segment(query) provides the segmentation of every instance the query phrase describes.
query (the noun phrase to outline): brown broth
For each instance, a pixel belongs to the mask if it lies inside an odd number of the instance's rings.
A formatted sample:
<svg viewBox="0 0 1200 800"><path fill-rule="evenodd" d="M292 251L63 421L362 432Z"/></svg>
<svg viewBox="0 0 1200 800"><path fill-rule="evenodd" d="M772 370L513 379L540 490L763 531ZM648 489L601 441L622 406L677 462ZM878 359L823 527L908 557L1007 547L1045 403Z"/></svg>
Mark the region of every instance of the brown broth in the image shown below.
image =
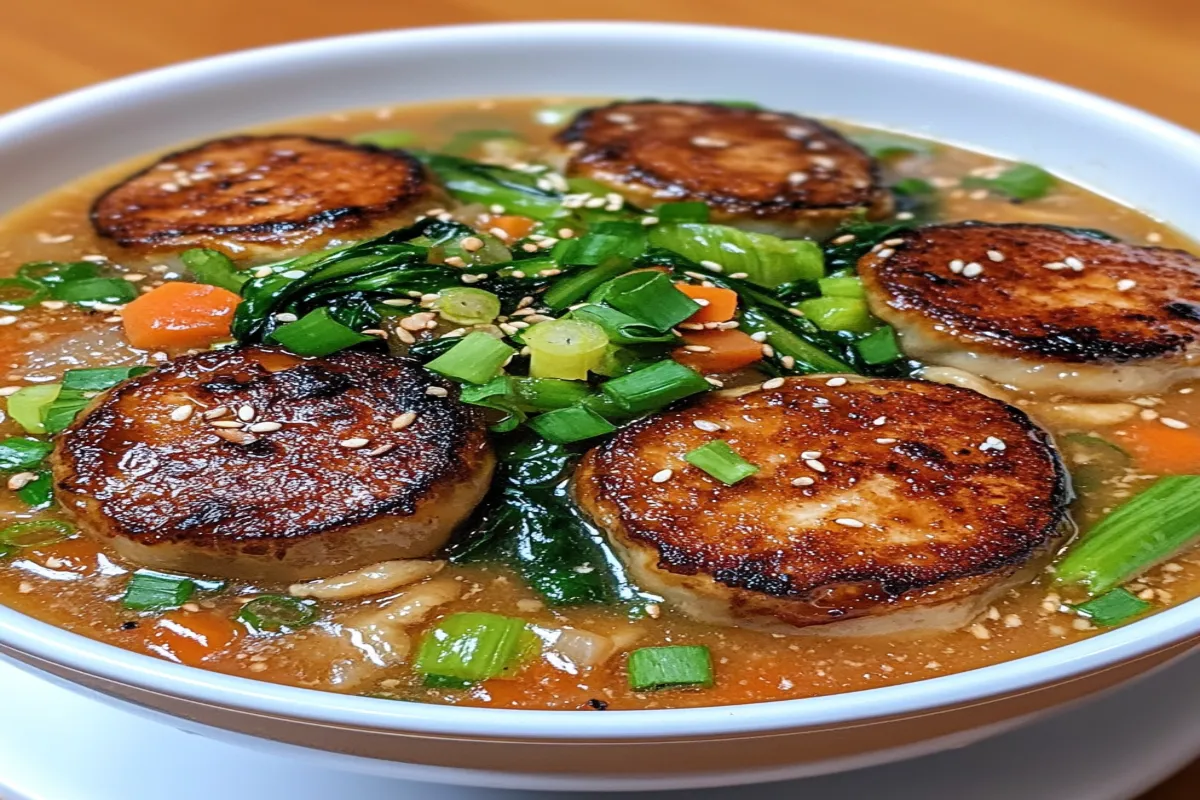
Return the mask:
<svg viewBox="0 0 1200 800"><path fill-rule="evenodd" d="M627 689L620 652L599 667L573 674L539 658L515 679L489 681L468 692L425 689L405 666L381 669L355 691L393 698L500 707L579 709L598 699L615 709L717 705L822 695L899 684L1010 660L1097 635L1091 623L1061 609L1044 576L1009 594L969 629L947 633L851 639L812 635L790 637L698 624L664 607L661 618L633 620L620 607L547 608L515 574L501 566L452 566L447 572L468 586L463 598L440 611L483 610L518 616L548 628L570 626L616 637L624 649L661 644L706 644L712 649L718 679L713 689L639 693ZM157 617L128 611L118 603L131 566L82 537L28 550L0 562L0 603L68 630L125 648L193 663L200 658ZM1044 222L1105 229L1131 241L1187 247L1191 244L1146 215L1064 182L1046 199L1017 205L980 192L954 188L959 177L1003 165L1003 161L963 149L940 145L934 153L890 162L892 176L922 177L942 187L940 219ZM198 597L165 619L185 625L204 620L208 636L230 644L198 663L212 670L301 686L330 689L330 660L346 656L332 647L329 633L349 611L379 604L382 598L323 603L323 621L305 631L281 635L253 635L229 621L246 598L287 587L232 584L223 592ZM82 179L0 220L0 274L9 275L24 261L76 260L85 255L108 255L147 289L175 276L171 258L135 259L92 234L86 212L97 192L148 158ZM119 319L69 308L33 308L19 313L0 339L3 385L19 386L53 381L70 367L155 362L175 354L137 351L122 342ZM440 148L457 131L485 128L515 130L530 142L529 148L490 155L533 160L548 144L553 127L535 123L535 111L557 101L506 100L439 104L343 114L275 125L262 129L339 136L395 126L416 132L421 147ZM1191 552L1150 573L1131 587L1164 608L1200 595L1200 556ZM1132 468L1093 476L1104 488L1076 505L1076 519L1084 526L1154 477L1153 467L1136 461ZM1137 457L1136 432L1157 422L1140 418L1105 429L1046 416L1043 396L1025 395L1016 400L1058 437L1074 432L1100 435L1131 447ZM1159 397L1131 398L1147 416L1161 415L1200 425L1200 399L1186 386ZM43 515L26 511L12 492L0 491L0 524ZM0 436L20 435L20 427L3 417Z"/></svg>

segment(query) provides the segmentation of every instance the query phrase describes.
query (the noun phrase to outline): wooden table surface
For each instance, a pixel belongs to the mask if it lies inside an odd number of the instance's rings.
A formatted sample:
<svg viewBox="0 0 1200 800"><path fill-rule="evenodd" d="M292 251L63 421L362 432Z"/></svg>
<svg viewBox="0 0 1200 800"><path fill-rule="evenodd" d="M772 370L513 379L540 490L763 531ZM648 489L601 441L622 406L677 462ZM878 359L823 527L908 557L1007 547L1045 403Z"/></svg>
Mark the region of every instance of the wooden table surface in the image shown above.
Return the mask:
<svg viewBox="0 0 1200 800"><path fill-rule="evenodd" d="M306 38L399 27L488 21L555 19L630 19L733 24L784 29L858 38L940 52L1037 74L1117 99L1200 131L1200 3L1195 0L1000 0L996 2L965 2L961 0L840 0L820 2L809 0L607 0L598 4L565 4L558 0L433 0L333 0L329 2L258 0L210 0L170 3L159 0L10 0L0 14L0 112L105 79L174 62L222 52ZM1144 800L1194 800L1200 796L1200 760L1187 771L1145 796Z"/></svg>

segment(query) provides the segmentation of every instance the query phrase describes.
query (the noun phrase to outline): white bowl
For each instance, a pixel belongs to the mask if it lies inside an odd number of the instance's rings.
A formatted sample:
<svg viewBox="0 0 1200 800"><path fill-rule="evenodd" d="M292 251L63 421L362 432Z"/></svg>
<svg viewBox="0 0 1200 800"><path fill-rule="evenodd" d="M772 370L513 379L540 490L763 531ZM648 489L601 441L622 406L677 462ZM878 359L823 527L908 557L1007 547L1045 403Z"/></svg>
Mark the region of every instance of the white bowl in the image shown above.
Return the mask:
<svg viewBox="0 0 1200 800"><path fill-rule="evenodd" d="M142 74L64 96L0 118L0 212L12 208L76 176L130 156L229 129L348 108L459 97L592 95L746 99L789 110L909 131L1039 164L1200 237L1200 137L1127 107L1041 80L948 58L850 41L740 29L611 23L476 26L411 30L315 41L229 55ZM767 780L843 769L967 743L1132 677L1188 648L1200 635L1200 601L1193 601L1103 635L1024 659L917 683L834 696L729 707L600 713L472 709L384 701L297 689L191 669L111 647L0 608L0 652L70 683L171 718L182 727L264 746L314 748L306 754L349 768L445 782L528 788L679 788Z"/></svg>

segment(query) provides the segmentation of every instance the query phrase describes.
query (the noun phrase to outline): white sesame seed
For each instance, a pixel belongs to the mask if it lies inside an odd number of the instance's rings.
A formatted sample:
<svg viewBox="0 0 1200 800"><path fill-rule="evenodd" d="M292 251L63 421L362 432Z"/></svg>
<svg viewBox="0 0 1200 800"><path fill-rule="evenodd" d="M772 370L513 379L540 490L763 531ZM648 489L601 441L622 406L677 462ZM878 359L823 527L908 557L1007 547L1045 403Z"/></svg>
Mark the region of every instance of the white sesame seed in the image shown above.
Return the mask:
<svg viewBox="0 0 1200 800"><path fill-rule="evenodd" d="M484 245L483 239L473 236L469 236L462 239L459 244L465 250L469 252L475 252L481 249Z"/></svg>
<svg viewBox="0 0 1200 800"><path fill-rule="evenodd" d="M736 272L730 274L729 277L733 279L745 279L749 277L749 274L745 272Z"/></svg>
<svg viewBox="0 0 1200 800"><path fill-rule="evenodd" d="M852 234L844 234L837 237L832 240L832 244L837 245L846 244L852 242L856 239L856 236Z"/></svg>
<svg viewBox="0 0 1200 800"><path fill-rule="evenodd" d="M462 268L466 266L466 262L459 256L451 256L444 259L444 263L453 267Z"/></svg>
<svg viewBox="0 0 1200 800"><path fill-rule="evenodd" d="M1065 263L1059 262L1049 262L1043 264L1043 268L1055 271L1060 271L1067 268Z"/></svg>
<svg viewBox="0 0 1200 800"><path fill-rule="evenodd" d="M763 344L761 347L761 352L763 356L769 358L773 356L775 352L773 347L768 344Z"/></svg>
<svg viewBox="0 0 1200 800"><path fill-rule="evenodd" d="M838 518L834 520L837 524L848 527L855 528L860 528L865 527L865 523L855 518L850 518L844 517L842 518Z"/></svg>
<svg viewBox="0 0 1200 800"><path fill-rule="evenodd" d="M1005 260L1005 256L1000 252L996 250L987 250L987 256L991 261L996 262L1002 262Z"/></svg>
<svg viewBox="0 0 1200 800"><path fill-rule="evenodd" d="M170 419L177 422L185 421L193 415L195 407L189 404L184 404L178 406L171 411L169 415Z"/></svg>
<svg viewBox="0 0 1200 800"><path fill-rule="evenodd" d="M973 278L979 276L983 271L983 266L975 262L972 262L964 266L961 274L967 278Z"/></svg>
<svg viewBox="0 0 1200 800"><path fill-rule="evenodd" d="M993 450L1002 452L1002 451L1006 450L1006 443L1002 440L994 436L988 436L985 440L979 447L980 451L985 451Z"/></svg>
<svg viewBox="0 0 1200 800"><path fill-rule="evenodd" d="M818 459L822 456L822 451L808 450L801 453L801 458L806 460L813 459Z"/></svg>
<svg viewBox="0 0 1200 800"><path fill-rule="evenodd" d="M724 388L724 383L720 380L711 376L705 376L705 380L711 385L717 388Z"/></svg>
<svg viewBox="0 0 1200 800"><path fill-rule="evenodd" d="M444 397L448 395L448 390L442 387L436 386L430 386L424 391L428 395L438 397Z"/></svg>
<svg viewBox="0 0 1200 800"><path fill-rule="evenodd" d="M49 300L47 301L43 301L39 304L44 308L51 310L60 310L66 307L65 301Z"/></svg>
<svg viewBox="0 0 1200 800"><path fill-rule="evenodd" d="M784 368L789 369L793 368L795 366L796 360L793 356L785 355L780 358L780 363Z"/></svg>
<svg viewBox="0 0 1200 800"><path fill-rule="evenodd" d="M0 388L0 397L6 397L10 396L20 390L21 387L17 386L7 386Z"/></svg>
<svg viewBox="0 0 1200 800"><path fill-rule="evenodd" d="M802 184L808 180L809 176L806 172L800 171L790 172L787 179L790 184L797 185Z"/></svg>
<svg viewBox="0 0 1200 800"><path fill-rule="evenodd" d="M1167 417L1161 417L1159 420L1162 424L1174 429L1186 429L1190 427L1189 424L1183 421Z"/></svg>
<svg viewBox="0 0 1200 800"><path fill-rule="evenodd" d="M721 426L718 424L711 421L701 419L699 420L694 420L693 425L700 430L708 432L715 432L721 430Z"/></svg>
<svg viewBox="0 0 1200 800"><path fill-rule="evenodd" d="M1082 270L1084 266L1083 262L1079 259L1073 256L1069 256L1064 259L1063 262L1067 266L1076 271Z"/></svg>
<svg viewBox="0 0 1200 800"><path fill-rule="evenodd" d="M394 449L396 445L392 443L386 443L373 448L374 449L364 451L364 455L371 456L376 456L384 454Z"/></svg>
<svg viewBox="0 0 1200 800"><path fill-rule="evenodd" d="M1159 414L1152 409L1144 409L1139 413L1140 419L1148 421L1153 420L1158 418Z"/></svg>
<svg viewBox="0 0 1200 800"><path fill-rule="evenodd" d="M37 475L32 472L23 472L12 475L8 480L7 485L8 489L14 491L18 491L37 479Z"/></svg>
<svg viewBox="0 0 1200 800"><path fill-rule="evenodd" d="M804 463L810 468L817 472L822 473L826 472L826 466L820 461L816 459L806 459Z"/></svg>
<svg viewBox="0 0 1200 800"><path fill-rule="evenodd" d="M1148 242L1153 243L1158 243L1162 241L1162 235L1157 232L1150 232L1145 237Z"/></svg>
<svg viewBox="0 0 1200 800"><path fill-rule="evenodd" d="M400 431L405 429L411 425L415 420L417 416L415 412L409 411L396 416L391 420L390 425L391 429L395 431Z"/></svg>
<svg viewBox="0 0 1200 800"><path fill-rule="evenodd" d="M1137 285L1136 281L1131 279L1121 279L1117 281L1116 286L1117 290L1122 292L1127 291L1133 288Z"/></svg>
<svg viewBox="0 0 1200 800"><path fill-rule="evenodd" d="M893 247L898 246L904 244L905 239L901 238L893 238L882 241L883 246Z"/></svg>
<svg viewBox="0 0 1200 800"><path fill-rule="evenodd" d="M895 443L898 439L887 437L876 438L876 443L885 445Z"/></svg>
<svg viewBox="0 0 1200 800"><path fill-rule="evenodd" d="M826 385L830 387L839 387L847 384L848 380L844 377L834 377L826 381Z"/></svg>
<svg viewBox="0 0 1200 800"><path fill-rule="evenodd" d="M885 248L880 250L879 250L877 254L879 258L884 259L888 258L894 254L894 250L890 248Z"/></svg>
<svg viewBox="0 0 1200 800"><path fill-rule="evenodd" d="M760 343L765 342L768 337L767 332L763 331L759 331L751 334L751 338L755 341Z"/></svg>
<svg viewBox="0 0 1200 800"><path fill-rule="evenodd" d="M352 437L339 441L339 445L345 448L352 449L358 449L364 447L369 443L369 439L360 437Z"/></svg>
<svg viewBox="0 0 1200 800"><path fill-rule="evenodd" d="M711 148L724 148L729 146L729 141L713 137L703 136L694 136L691 140L692 144L698 147Z"/></svg>
<svg viewBox="0 0 1200 800"><path fill-rule="evenodd" d="M720 264L710 260L703 260L699 262L701 266L707 269L718 273L722 272L723 268Z"/></svg>
<svg viewBox="0 0 1200 800"><path fill-rule="evenodd" d="M202 417L207 420L218 419L228 414L229 412L228 408L224 406L220 406L207 410L202 413Z"/></svg>
<svg viewBox="0 0 1200 800"><path fill-rule="evenodd" d="M886 416L879 416L873 420L873 425L877 426L881 426L886 424L887 420Z"/></svg>
<svg viewBox="0 0 1200 800"><path fill-rule="evenodd" d="M255 433L265 433L278 431L283 427L281 423L270 421L265 421L252 424L248 428L249 431Z"/></svg>
<svg viewBox="0 0 1200 800"><path fill-rule="evenodd" d="M243 424L242 422L234 420L216 420L210 421L210 425L215 428L228 429L242 428Z"/></svg>
<svg viewBox="0 0 1200 800"><path fill-rule="evenodd" d="M297 279L305 277L306 273L302 270L288 270L279 274L283 277L290 279Z"/></svg>
<svg viewBox="0 0 1200 800"><path fill-rule="evenodd" d="M712 348L708 346L698 345L686 345L683 349L690 352L702 353L711 352Z"/></svg>
<svg viewBox="0 0 1200 800"><path fill-rule="evenodd" d="M237 417L244 422L251 422L256 416L256 411L251 405L241 405L237 411Z"/></svg>
<svg viewBox="0 0 1200 800"><path fill-rule="evenodd" d="M282 312L274 315L275 320L279 322L288 323L297 321L298 317L296 314L287 312Z"/></svg>
<svg viewBox="0 0 1200 800"><path fill-rule="evenodd" d="M7 315L0 317L0 326L6 326L14 324L18 321L18 317L11 315Z"/></svg>
<svg viewBox="0 0 1200 800"><path fill-rule="evenodd" d="M252 277L257 278L265 278L270 276L273 274L273 270L269 267L260 267L252 272Z"/></svg>
<svg viewBox="0 0 1200 800"><path fill-rule="evenodd" d="M673 475L673 470L668 468L657 471L651 478L652 483L660 484L663 483L670 479Z"/></svg>
<svg viewBox="0 0 1200 800"><path fill-rule="evenodd" d="M761 389L768 390L779 388L783 386L785 382L782 377L776 377L767 380L761 384Z"/></svg>
<svg viewBox="0 0 1200 800"><path fill-rule="evenodd" d="M799 487L802 486L809 486L815 484L815 479L811 477L804 476L793 479L790 485Z"/></svg>

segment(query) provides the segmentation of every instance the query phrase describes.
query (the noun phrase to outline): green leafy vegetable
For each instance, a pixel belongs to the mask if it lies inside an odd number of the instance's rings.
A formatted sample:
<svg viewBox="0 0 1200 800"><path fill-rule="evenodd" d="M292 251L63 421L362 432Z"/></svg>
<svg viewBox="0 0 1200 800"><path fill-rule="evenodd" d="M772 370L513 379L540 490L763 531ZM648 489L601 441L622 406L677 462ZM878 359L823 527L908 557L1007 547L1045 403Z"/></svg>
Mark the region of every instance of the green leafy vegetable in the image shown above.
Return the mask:
<svg viewBox="0 0 1200 800"><path fill-rule="evenodd" d="M735 484L759 471L759 467L745 460L724 440L714 440L685 454L684 460L727 485Z"/></svg>
<svg viewBox="0 0 1200 800"><path fill-rule="evenodd" d="M887 159L902 156L918 154L927 155L934 152L935 146L932 142L886 131L866 131L850 135L852 141L874 158Z"/></svg>
<svg viewBox="0 0 1200 800"><path fill-rule="evenodd" d="M23 548L46 546L63 540L73 535L76 530L71 524L60 520L48 519L40 519L14 523L0 530L0 546Z"/></svg>
<svg viewBox="0 0 1200 800"><path fill-rule="evenodd" d="M232 260L223 253L211 249L195 248L184 251L181 255L181 259L191 274L198 282L226 289L236 293L240 292L249 275L240 271Z"/></svg>
<svg viewBox="0 0 1200 800"><path fill-rule="evenodd" d="M541 188L537 175L445 154L431 153L417 153L420 158L452 195L465 202L502 205L508 213L525 215L537 219L546 219L561 208L562 195L550 189Z"/></svg>
<svg viewBox="0 0 1200 800"><path fill-rule="evenodd" d="M802 279L815 280L825 275L821 249L816 243L804 239L787 240L765 234L748 232L727 225L689 224L659 225L650 229L649 238L651 244L680 254L696 263L708 261L718 264L725 274L745 273L751 283L773 289L783 283Z"/></svg>
<svg viewBox="0 0 1200 800"><path fill-rule="evenodd" d="M0 442L0 471L19 472L27 471L38 466L53 449L53 444L48 441L28 438L10 437Z"/></svg>
<svg viewBox="0 0 1200 800"><path fill-rule="evenodd" d="M702 307L678 289L667 276L660 272L644 271L629 274L616 278L598 289L596 293L602 293L604 302L620 311L662 333L669 331L672 327L686 320Z"/></svg>
<svg viewBox="0 0 1200 800"><path fill-rule="evenodd" d="M1079 614L1091 620L1100 627L1110 627L1120 624L1144 613L1152 607L1151 603L1142 600L1123 588L1117 588L1074 607Z"/></svg>
<svg viewBox="0 0 1200 800"><path fill-rule="evenodd" d="M107 367L78 369L65 372L58 392L42 411L42 424L46 433L54 434L66 429L97 394L113 387L127 379L151 371L151 367L141 366L127 367Z"/></svg>
<svg viewBox="0 0 1200 800"><path fill-rule="evenodd" d="M190 578L148 570L140 570L135 572L127 584L121 603L127 608L142 611L164 611L178 608L190 599L195 590L195 584Z"/></svg>
<svg viewBox="0 0 1200 800"><path fill-rule="evenodd" d="M38 473L36 478L18 490L18 495L22 502L34 510L40 510L49 506L53 499L53 481L51 473L46 469Z"/></svg>
<svg viewBox="0 0 1200 800"><path fill-rule="evenodd" d="M1007 169L994 178L986 178L978 176L966 176L960 182L962 186L968 188L984 188L996 193L1004 195L1015 201L1028 201L1042 198L1057 184L1054 176L1039 167L1028 164L1017 164Z"/></svg>
<svg viewBox="0 0 1200 800"><path fill-rule="evenodd" d="M507 361L516 351L501 341L484 332L475 331L469 334L444 354L425 365L427 369L457 380L477 384L485 384L497 375Z"/></svg>
<svg viewBox="0 0 1200 800"><path fill-rule="evenodd" d="M242 606L236 618L254 631L277 632L290 632L307 626L316 621L318 614L314 604L284 595L265 594L257 597Z"/></svg>
<svg viewBox="0 0 1200 800"><path fill-rule="evenodd" d="M586 440L610 433L616 430L615 426L587 406L576 406L556 410L541 414L530 419L528 423L529 427L551 443L566 444Z"/></svg>

